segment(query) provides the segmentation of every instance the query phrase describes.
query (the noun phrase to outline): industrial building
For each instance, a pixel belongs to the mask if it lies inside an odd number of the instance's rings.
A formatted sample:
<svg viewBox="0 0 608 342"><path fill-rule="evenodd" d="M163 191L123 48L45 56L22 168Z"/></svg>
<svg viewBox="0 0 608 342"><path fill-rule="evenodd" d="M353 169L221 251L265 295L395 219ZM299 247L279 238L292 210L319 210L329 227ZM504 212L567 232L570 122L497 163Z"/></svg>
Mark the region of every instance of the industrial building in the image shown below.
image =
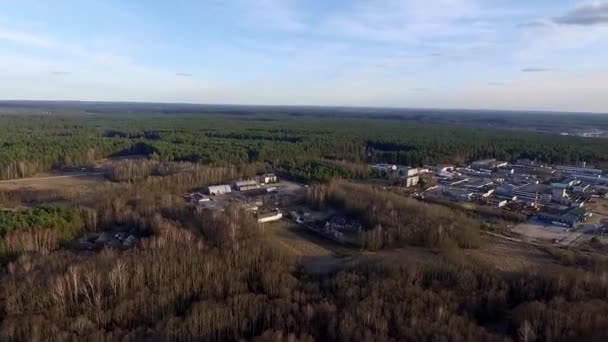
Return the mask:
<svg viewBox="0 0 608 342"><path fill-rule="evenodd" d="M522 200L525 200L533 202L538 200L539 201L547 203L551 202L552 198L552 188L550 185L540 184L530 184L514 188L512 194Z"/></svg>
<svg viewBox="0 0 608 342"><path fill-rule="evenodd" d="M443 188L443 193L453 198L465 201L470 201L474 199L475 193L472 191L459 188L445 188L444 190Z"/></svg>
<svg viewBox="0 0 608 342"><path fill-rule="evenodd" d="M456 167L454 165L446 164L442 164L434 166L428 168L438 174L441 173L451 172L455 170Z"/></svg>
<svg viewBox="0 0 608 342"><path fill-rule="evenodd" d="M461 167L452 172L441 166L433 167L439 190L437 194L441 194L453 201L478 201L484 204L500 208L508 205L510 210L520 210L525 213L528 206L554 208L568 210L579 209L594 196L598 196L598 192L608 190L608 177L602 177L602 170L591 168L585 165L580 166L559 166L545 165L539 162L528 159L518 159L516 164L512 165L492 158L475 161L467 167ZM564 225L574 224L572 217L561 213L558 218L545 213L545 218L554 220Z"/></svg>
<svg viewBox="0 0 608 342"><path fill-rule="evenodd" d="M469 178L457 177L453 177L449 178L443 178L439 179L439 183L450 186L457 186L465 183L468 182Z"/></svg>
<svg viewBox="0 0 608 342"><path fill-rule="evenodd" d="M526 174L530 175L547 176L553 175L556 171L556 170L550 167L539 165L540 166L532 165L521 165L517 164L519 165L513 165L512 167L516 173Z"/></svg>
<svg viewBox="0 0 608 342"><path fill-rule="evenodd" d="M604 172L600 169L599 169L583 166L584 167L572 166L564 166L560 165L555 167L557 170L564 174L586 175L587 176L598 176L602 174Z"/></svg>
<svg viewBox="0 0 608 342"><path fill-rule="evenodd" d="M484 191L487 187L491 187L493 184L492 180L476 178L472 178L468 180L469 181L463 183L462 186L463 188L475 191Z"/></svg>
<svg viewBox="0 0 608 342"><path fill-rule="evenodd" d="M573 186L573 192L576 193L584 193L590 190L591 186L590 184L585 182L582 182Z"/></svg>
<svg viewBox="0 0 608 342"><path fill-rule="evenodd" d="M498 208L505 207L508 202L508 200L504 198L492 196L486 199L487 204Z"/></svg>
<svg viewBox="0 0 608 342"><path fill-rule="evenodd" d="M420 174L420 170L417 168L413 168L405 166L400 166L402 167L398 167L399 175L405 177L410 177L415 176Z"/></svg>
<svg viewBox="0 0 608 342"><path fill-rule="evenodd" d="M252 190L260 188L260 186L256 180L245 180L241 181L238 181L234 183L235 189L239 191L245 191Z"/></svg>
<svg viewBox="0 0 608 342"><path fill-rule="evenodd" d="M208 189L208 194L211 195L220 195L224 194L231 193L231 189L230 185L217 185L213 186L209 186Z"/></svg>
<svg viewBox="0 0 608 342"><path fill-rule="evenodd" d="M518 165L525 166L531 166L535 165L535 161L532 160L528 158L520 158L516 160L516 164Z"/></svg>
<svg viewBox="0 0 608 342"><path fill-rule="evenodd" d="M555 225L572 228L578 224L582 222L586 221L587 217L592 215L586 213L583 209L577 208L572 208L556 213L551 213L543 212L538 214L538 219L544 222Z"/></svg>
<svg viewBox="0 0 608 342"><path fill-rule="evenodd" d="M201 204L205 202L209 202L210 200L210 198L206 196L202 196L204 197L199 198L197 202L197 204Z"/></svg>
<svg viewBox="0 0 608 342"><path fill-rule="evenodd" d="M586 175L580 174L575 174L572 176L579 180L586 181L588 181L596 184L608 181L608 179L598 174L588 174L590 175L584 174Z"/></svg>
<svg viewBox="0 0 608 342"><path fill-rule="evenodd" d="M257 176L257 181L262 184L269 184L278 182L278 179L276 175L272 173L269 173L265 174Z"/></svg>
<svg viewBox="0 0 608 342"><path fill-rule="evenodd" d="M509 164L505 161L499 161L494 158L489 158L491 159L487 159L475 161L471 163L471 167L475 169L493 169L507 166Z"/></svg>
<svg viewBox="0 0 608 342"><path fill-rule="evenodd" d="M417 175L414 176L404 177L404 186L407 187L414 187L418 185L420 177Z"/></svg>
<svg viewBox="0 0 608 342"><path fill-rule="evenodd" d="M463 174L472 176L481 177L490 177L492 173L492 170L488 169L479 168L477 169L459 168L458 171Z"/></svg>
<svg viewBox="0 0 608 342"><path fill-rule="evenodd" d="M398 170L399 174L403 179L403 185L406 187L414 187L418 185L419 184L420 176L420 169L416 168L411 168L406 166L404 167L399 167Z"/></svg>
<svg viewBox="0 0 608 342"><path fill-rule="evenodd" d="M372 169L378 172L383 173L388 173L397 171L398 168L397 165L391 164L387 164L383 163L381 164L377 164L372 166Z"/></svg>
<svg viewBox="0 0 608 342"><path fill-rule="evenodd" d="M260 223L264 223L273 221L280 220L283 216L280 210L276 209L272 211L272 212L264 214L258 214L258 222Z"/></svg>

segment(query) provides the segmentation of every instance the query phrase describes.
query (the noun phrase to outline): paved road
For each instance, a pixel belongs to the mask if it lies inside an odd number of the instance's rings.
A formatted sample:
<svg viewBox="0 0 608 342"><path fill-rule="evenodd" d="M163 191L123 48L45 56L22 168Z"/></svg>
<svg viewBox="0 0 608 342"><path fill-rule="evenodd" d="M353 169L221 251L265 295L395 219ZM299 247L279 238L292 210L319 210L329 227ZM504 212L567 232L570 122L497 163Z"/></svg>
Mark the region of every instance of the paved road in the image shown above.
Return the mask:
<svg viewBox="0 0 608 342"><path fill-rule="evenodd" d="M57 176L35 177L15 179L5 180L0 181L0 183L4 183L25 182L31 181L48 180L66 178L78 177L93 176L100 176L104 174L105 173L99 172L95 172L97 173L76 173Z"/></svg>

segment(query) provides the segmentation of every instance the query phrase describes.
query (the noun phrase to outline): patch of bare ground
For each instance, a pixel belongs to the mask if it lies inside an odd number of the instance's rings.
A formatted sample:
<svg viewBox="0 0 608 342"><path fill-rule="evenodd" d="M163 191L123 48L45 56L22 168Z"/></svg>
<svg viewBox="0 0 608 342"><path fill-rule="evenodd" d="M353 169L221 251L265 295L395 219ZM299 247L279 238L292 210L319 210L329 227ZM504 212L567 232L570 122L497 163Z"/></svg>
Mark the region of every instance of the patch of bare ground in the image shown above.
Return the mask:
<svg viewBox="0 0 608 342"><path fill-rule="evenodd" d="M413 246L373 252L360 250L339 245L316 235L286 221L270 223L263 227L270 242L301 258L301 262L307 271L313 273L323 273L332 271L342 266L353 265L363 261L379 263L385 266L398 268L443 262L447 259L457 259L461 262L475 264L504 272L517 272L540 268L563 269L564 266L558 264L556 259L541 249L525 243L504 240L490 236L482 236L482 246L477 249L459 249L451 251L443 251L439 249L431 249Z"/></svg>
<svg viewBox="0 0 608 342"><path fill-rule="evenodd" d="M38 190L61 190L72 189L97 185L106 181L102 174L98 173L72 173L52 172L37 175L33 177L11 180L6 180L0 181L0 190L12 191L25 190L35 191Z"/></svg>
<svg viewBox="0 0 608 342"><path fill-rule="evenodd" d="M553 258L545 252L534 246L528 244L504 240L488 236L482 237L482 245L479 249L463 251L464 256L469 260L478 264L501 271L508 272L518 272L540 267L559 267Z"/></svg>
<svg viewBox="0 0 608 342"><path fill-rule="evenodd" d="M305 231L298 226L285 221L280 221L263 224L263 229L270 243L275 245L300 258L300 260L306 271L313 273L323 273L330 272L340 267L342 263L340 256L344 256L349 250L348 248L339 246L332 242L316 236L313 233Z"/></svg>
<svg viewBox="0 0 608 342"><path fill-rule="evenodd" d="M593 198L592 200L588 202L585 206L588 211L597 214L601 215L608 216L608 199L602 198Z"/></svg>
<svg viewBox="0 0 608 342"><path fill-rule="evenodd" d="M0 181L0 201L10 208L19 203L59 203L70 202L84 198L95 193L99 186L110 183L99 173L76 173L55 172L41 174L34 177L12 180Z"/></svg>
<svg viewBox="0 0 608 342"><path fill-rule="evenodd" d="M448 260L455 261L465 264L473 264L503 272L518 272L541 268L547 268L559 270L564 268L556 259L541 249L525 243L504 240L484 235L482 239L482 246L477 249L432 249L417 247L408 247L372 252L364 251L355 257L348 259L347 265L351 262L369 261L376 262L388 267L408 267L440 262Z"/></svg>
<svg viewBox="0 0 608 342"><path fill-rule="evenodd" d="M443 256L436 250L419 247L405 247L396 249L376 251L377 252L364 251L357 257L352 259L353 262L368 261L377 262L384 266L398 268L406 266L419 265L430 263L437 263L443 260Z"/></svg>

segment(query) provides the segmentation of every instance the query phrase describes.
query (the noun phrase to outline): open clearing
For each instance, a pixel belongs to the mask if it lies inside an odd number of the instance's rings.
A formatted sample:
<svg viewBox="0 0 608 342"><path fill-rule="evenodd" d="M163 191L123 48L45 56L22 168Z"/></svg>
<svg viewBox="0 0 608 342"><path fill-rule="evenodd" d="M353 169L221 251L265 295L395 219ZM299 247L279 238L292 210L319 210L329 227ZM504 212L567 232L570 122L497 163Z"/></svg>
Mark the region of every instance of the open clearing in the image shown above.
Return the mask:
<svg viewBox="0 0 608 342"><path fill-rule="evenodd" d="M572 239L572 234L576 234L578 233L566 232L567 228L552 225L536 220L532 219L527 222L516 225L512 230L512 232L521 235L522 240L526 242L537 243L537 242L546 243L551 243L555 240L560 241L564 241Z"/></svg>
<svg viewBox="0 0 608 342"><path fill-rule="evenodd" d="M479 249L457 250L445 253L449 254L451 259L459 259L465 264L475 264L505 272L517 272L529 270L533 268L560 267L550 255L534 246L519 242L506 241L501 239L489 236L482 236L482 245ZM446 259L443 251L411 246L403 248L373 252L362 252L359 257L352 259L355 261L364 258L391 267L399 267L440 263Z"/></svg>
<svg viewBox="0 0 608 342"><path fill-rule="evenodd" d="M102 173L68 173L54 172L52 173L46 173L27 178L0 181L0 190L10 191L19 190L41 191L56 190L71 190L89 187L106 182L106 180Z"/></svg>
<svg viewBox="0 0 608 342"><path fill-rule="evenodd" d="M504 240L489 236L482 236L482 246L476 250L465 250L464 254L474 262L502 271L509 272L515 272L529 270L530 268L539 267L556 266L552 257L538 248L528 244Z"/></svg>
<svg viewBox="0 0 608 342"><path fill-rule="evenodd" d="M342 263L338 256L352 251L345 247L338 246L332 242L316 236L312 233L305 231L289 222L283 220L264 225L265 232L270 240L281 248L300 258L304 267L308 272L315 273L323 273L330 272L339 267Z"/></svg>
<svg viewBox="0 0 608 342"><path fill-rule="evenodd" d="M269 239L282 248L300 258L306 270L312 273L323 273L332 271L341 266L366 261L377 262L390 267L400 267L440 262L445 258L441 251L418 247L407 247L375 252L364 251L339 245L308 232L286 221L280 221L265 226L265 231ZM540 267L559 268L554 259L545 252L534 246L519 242L507 241L491 236L482 236L482 246L478 249L456 251L461 254L463 262L477 264L505 272L518 272Z"/></svg>

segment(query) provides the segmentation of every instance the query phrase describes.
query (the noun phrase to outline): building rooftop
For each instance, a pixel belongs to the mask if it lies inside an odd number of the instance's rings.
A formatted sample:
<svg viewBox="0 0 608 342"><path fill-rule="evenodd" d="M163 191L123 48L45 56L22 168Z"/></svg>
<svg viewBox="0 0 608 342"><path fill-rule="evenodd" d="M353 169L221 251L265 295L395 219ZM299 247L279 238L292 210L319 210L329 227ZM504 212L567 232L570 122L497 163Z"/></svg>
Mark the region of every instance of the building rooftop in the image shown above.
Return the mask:
<svg viewBox="0 0 608 342"><path fill-rule="evenodd" d="M553 188L549 185L541 184L526 184L528 185L521 186L514 189L514 191L520 192L533 193L537 193L541 194L546 193L551 193Z"/></svg>
<svg viewBox="0 0 608 342"><path fill-rule="evenodd" d="M557 219L565 220L575 222L584 220L587 214L585 210L577 207L573 208L569 208L564 210L560 212L543 212L539 214L548 217L553 217Z"/></svg>
<svg viewBox="0 0 608 342"><path fill-rule="evenodd" d="M254 185L258 184L256 180L241 180L243 181L239 181L235 182L235 185L238 187L250 185Z"/></svg>

